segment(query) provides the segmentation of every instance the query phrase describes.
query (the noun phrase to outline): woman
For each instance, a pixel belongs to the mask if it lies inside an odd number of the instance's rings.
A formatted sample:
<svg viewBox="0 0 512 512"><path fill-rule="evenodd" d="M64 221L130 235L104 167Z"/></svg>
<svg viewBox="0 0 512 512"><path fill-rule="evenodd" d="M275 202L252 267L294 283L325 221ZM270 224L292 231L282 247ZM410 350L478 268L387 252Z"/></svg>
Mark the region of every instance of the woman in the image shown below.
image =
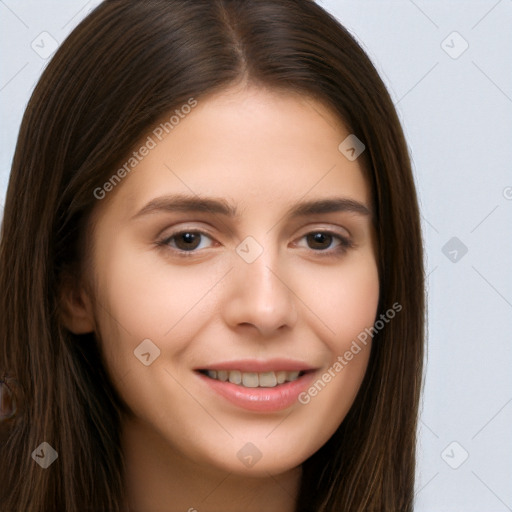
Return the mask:
<svg viewBox="0 0 512 512"><path fill-rule="evenodd" d="M5 204L0 255L2 416L2 510L17 511L232 511L412 511L413 505L416 424L422 379L424 312L424 275L418 206L406 143L390 97L371 62L349 33L317 4L304 0L149 0L106 0L74 30L48 65L28 105L20 131Z"/></svg>

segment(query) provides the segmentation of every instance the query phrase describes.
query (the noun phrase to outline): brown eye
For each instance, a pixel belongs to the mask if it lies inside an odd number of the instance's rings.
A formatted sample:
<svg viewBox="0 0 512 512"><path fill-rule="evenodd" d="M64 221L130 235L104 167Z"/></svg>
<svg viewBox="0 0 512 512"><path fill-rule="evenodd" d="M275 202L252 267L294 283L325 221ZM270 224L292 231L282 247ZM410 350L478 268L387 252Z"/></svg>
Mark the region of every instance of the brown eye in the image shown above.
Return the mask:
<svg viewBox="0 0 512 512"><path fill-rule="evenodd" d="M197 248L199 244L201 235L196 233L190 232L184 232L180 234L173 237L176 241L176 245L179 249L184 250L192 250Z"/></svg>
<svg viewBox="0 0 512 512"><path fill-rule="evenodd" d="M322 232L317 232L315 233L311 233L306 236L309 247L313 249L318 249L323 250L329 248L334 238L331 234Z"/></svg>
<svg viewBox="0 0 512 512"><path fill-rule="evenodd" d="M349 249L354 247L353 241L337 233L329 231L313 231L301 237L301 241L305 239L305 246L303 241L299 246L305 247L311 250L319 256L341 256Z"/></svg>

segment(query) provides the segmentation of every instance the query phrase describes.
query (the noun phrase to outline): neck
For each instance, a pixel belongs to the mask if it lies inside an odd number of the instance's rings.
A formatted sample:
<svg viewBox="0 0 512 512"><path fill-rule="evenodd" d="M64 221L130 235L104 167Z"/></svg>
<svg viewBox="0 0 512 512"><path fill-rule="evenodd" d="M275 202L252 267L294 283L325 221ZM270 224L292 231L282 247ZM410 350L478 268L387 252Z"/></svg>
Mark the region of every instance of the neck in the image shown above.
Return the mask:
<svg viewBox="0 0 512 512"><path fill-rule="evenodd" d="M122 430L122 447L125 463L125 504L122 510L126 512L238 512L242 511L247 512L294 512L296 508L295 504L298 493L301 474L301 466L282 474L259 477L250 477L228 472L210 465L196 463L187 458L147 425L135 420L125 420Z"/></svg>

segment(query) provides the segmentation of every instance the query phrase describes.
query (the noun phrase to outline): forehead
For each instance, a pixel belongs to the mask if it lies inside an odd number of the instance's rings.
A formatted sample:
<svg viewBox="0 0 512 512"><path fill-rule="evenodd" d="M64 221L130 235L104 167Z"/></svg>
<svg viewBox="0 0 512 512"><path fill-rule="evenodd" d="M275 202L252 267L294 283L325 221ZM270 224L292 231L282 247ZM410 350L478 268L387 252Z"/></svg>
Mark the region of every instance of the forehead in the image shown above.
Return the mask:
<svg viewBox="0 0 512 512"><path fill-rule="evenodd" d="M342 193L369 205L369 192L361 160L349 161L338 147L351 133L325 105L310 97L277 91L253 88L232 89L197 100L197 105L176 123L176 116L171 130L155 130L171 118L173 113L168 113L141 138L140 149L145 145L152 146L108 197L126 218L157 195L176 193L206 195L226 198L232 203L248 207L266 205L270 212L278 207L289 208L292 201Z"/></svg>

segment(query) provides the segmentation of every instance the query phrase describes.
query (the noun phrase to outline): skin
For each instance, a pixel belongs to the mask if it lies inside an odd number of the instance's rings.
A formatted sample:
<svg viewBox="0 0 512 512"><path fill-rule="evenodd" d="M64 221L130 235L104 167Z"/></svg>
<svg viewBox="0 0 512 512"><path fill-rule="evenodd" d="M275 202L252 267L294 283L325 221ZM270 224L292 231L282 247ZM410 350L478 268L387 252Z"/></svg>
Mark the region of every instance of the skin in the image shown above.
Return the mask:
<svg viewBox="0 0 512 512"><path fill-rule="evenodd" d="M237 87L198 101L197 105L94 210L92 285L65 294L65 322L73 333L95 332L101 343L114 384L134 415L123 422L122 446L126 459L127 508L136 512L171 511L294 511L302 463L328 440L346 416L359 389L366 370L371 347L371 341L306 405L297 402L283 411L264 413L242 410L210 390L192 370L216 360L292 358L314 365L320 378L361 332L375 323L379 293L375 235L371 216L344 211L290 219L285 216L287 209L300 201L340 196L358 201L371 209L370 193L360 158L350 162L337 148L350 133L326 107L310 98L251 87ZM179 193L224 198L241 210L240 219L231 219L218 214L162 211L131 219L144 205L157 196ZM199 229L207 232L191 257L178 257L179 236L162 247L155 243L177 233ZM351 240L354 246L335 253L339 240L335 237L324 242L321 251L305 235L327 229ZM240 257L235 248L249 235L263 247L263 253L251 264ZM152 339L161 355L146 367L133 354L143 339ZM261 459L251 468L241 463L236 453L249 441L261 451Z"/></svg>

